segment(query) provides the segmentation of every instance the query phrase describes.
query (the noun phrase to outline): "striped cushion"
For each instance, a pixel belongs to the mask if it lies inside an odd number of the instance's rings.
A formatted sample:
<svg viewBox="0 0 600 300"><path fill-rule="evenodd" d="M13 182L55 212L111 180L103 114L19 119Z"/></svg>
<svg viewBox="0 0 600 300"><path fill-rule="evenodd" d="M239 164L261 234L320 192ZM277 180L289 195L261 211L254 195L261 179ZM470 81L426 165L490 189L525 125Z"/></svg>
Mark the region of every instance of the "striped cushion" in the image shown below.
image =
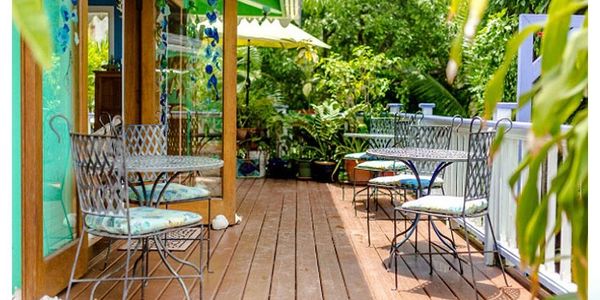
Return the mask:
<svg viewBox="0 0 600 300"><path fill-rule="evenodd" d="M173 202L196 199L203 198L210 196L210 192L203 187L198 186L196 187L192 187L180 184L174 183L170 183L164 193L162 201L167 202ZM136 194L133 189L137 190L138 193L143 199L142 186L139 185L135 186L129 186L129 198L132 200L140 200ZM156 189L153 196L152 202L156 202L161 191L164 187L166 183L158 183ZM146 184L145 186L146 194L149 196L151 192L153 184Z"/></svg>
<svg viewBox="0 0 600 300"><path fill-rule="evenodd" d="M406 165L402 162L389 160L375 160L371 161L366 161L361 163L356 166L357 169L377 172L382 171L390 170L391 171L403 171L407 169Z"/></svg>
<svg viewBox="0 0 600 300"><path fill-rule="evenodd" d="M418 183L416 177L412 174L398 174L400 175L387 176L383 176L374 178L369 181L370 184L375 184L380 185L400 187L408 189L418 189ZM425 188L429 186L431 180L431 176L420 176L421 187ZM440 188L443 184L443 179L437 177L432 187Z"/></svg>
<svg viewBox="0 0 600 300"><path fill-rule="evenodd" d="M404 202L400 209L402 210L417 211L446 214L451 215L461 215L463 210L463 205L465 208L465 215L472 215L486 211L488 203L487 199L483 199L468 201L465 203L463 197L434 195L422 197L416 200Z"/></svg>

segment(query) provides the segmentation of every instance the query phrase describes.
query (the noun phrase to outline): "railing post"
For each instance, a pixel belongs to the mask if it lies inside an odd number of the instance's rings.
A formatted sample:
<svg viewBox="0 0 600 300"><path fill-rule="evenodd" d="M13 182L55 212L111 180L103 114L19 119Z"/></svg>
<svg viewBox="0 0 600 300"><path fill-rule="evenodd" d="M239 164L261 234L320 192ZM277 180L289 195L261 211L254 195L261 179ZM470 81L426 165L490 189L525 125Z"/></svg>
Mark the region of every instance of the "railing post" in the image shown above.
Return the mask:
<svg viewBox="0 0 600 300"><path fill-rule="evenodd" d="M420 103L419 106L419 108L421 108L423 115L433 115L433 109L435 108L436 104L434 103Z"/></svg>
<svg viewBox="0 0 600 300"><path fill-rule="evenodd" d="M503 118L507 118L511 120L513 120L512 116L513 112L513 109L516 109L519 105L515 102L501 102L497 104L493 119L495 120L499 120Z"/></svg>
<svg viewBox="0 0 600 300"><path fill-rule="evenodd" d="M389 103L388 102L387 107L389 110L390 114L394 115L399 114L403 106L403 104L399 103Z"/></svg>
<svg viewBox="0 0 600 300"><path fill-rule="evenodd" d="M488 210L491 222L495 228L496 238L500 240L501 235L501 231L499 226L501 217L504 216L501 213L501 201L510 201L510 199L489 199ZM496 121L505 118L512 120L513 109L517 108L517 103L509 102L503 102L497 104L496 110L492 118ZM485 221L485 244L484 251L493 251L493 241L490 232L489 224ZM491 253L485 253L484 258L487 265L494 265L494 255ZM498 172L494 172L491 179L492 181L503 180L497 177ZM495 194L490 194L490 198L492 198Z"/></svg>

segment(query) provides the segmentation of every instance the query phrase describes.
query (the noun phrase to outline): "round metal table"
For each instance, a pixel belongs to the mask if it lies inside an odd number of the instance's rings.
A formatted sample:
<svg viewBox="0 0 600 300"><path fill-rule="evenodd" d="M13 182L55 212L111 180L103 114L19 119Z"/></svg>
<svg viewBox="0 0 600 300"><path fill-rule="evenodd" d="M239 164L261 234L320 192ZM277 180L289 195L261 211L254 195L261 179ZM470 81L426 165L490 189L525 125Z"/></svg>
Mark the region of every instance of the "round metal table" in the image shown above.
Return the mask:
<svg viewBox="0 0 600 300"><path fill-rule="evenodd" d="M142 155L140 156L129 156L126 160L126 168L128 172L136 173L140 181L145 203L152 203L147 201L153 198L157 185L168 172L172 174L168 179L164 186L161 190L156 202L156 206L159 206L161 200L164 192L172 181L181 173L211 170L223 167L223 160L219 159L201 156L183 156L161 155L154 156L148 155ZM142 173L158 173L149 196L146 192ZM139 200L142 198L137 195ZM132 189L137 193L136 189Z"/></svg>
<svg viewBox="0 0 600 300"><path fill-rule="evenodd" d="M400 161L406 164L413 173L415 175L418 187L417 196L420 196L423 188L421 182L418 171L413 161L433 161L438 163L431 177L427 194L430 194L431 190L436 178L444 168L455 162L466 162L467 160L468 153L464 151L441 149L417 148L378 148L367 150L367 154L382 159Z"/></svg>
<svg viewBox="0 0 600 300"><path fill-rule="evenodd" d="M415 165L414 161L433 161L438 163L430 179L427 194L429 195L436 178L445 168L455 162L466 162L468 159L468 153L464 151L441 149L415 148L379 148L367 150L367 154L374 156L381 159L395 160L405 163L415 176L418 187L417 192L417 198L420 197L423 189L418 171ZM416 212L415 218L411 225L402 232L395 235L394 242L400 235L405 235L403 240L392 245L392 250L405 242L416 231L420 218L420 214ZM456 250L453 239L442 234L435 224L435 222L431 222L433 228L435 233L444 244L455 252ZM415 241L415 251L418 244Z"/></svg>

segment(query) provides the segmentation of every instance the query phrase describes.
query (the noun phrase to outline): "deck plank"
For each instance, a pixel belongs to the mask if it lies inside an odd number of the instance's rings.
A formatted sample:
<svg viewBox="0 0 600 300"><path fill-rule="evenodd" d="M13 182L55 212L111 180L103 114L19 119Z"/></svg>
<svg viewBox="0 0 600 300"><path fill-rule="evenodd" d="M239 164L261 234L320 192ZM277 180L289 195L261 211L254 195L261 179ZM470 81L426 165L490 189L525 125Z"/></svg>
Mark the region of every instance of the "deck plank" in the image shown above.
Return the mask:
<svg viewBox="0 0 600 300"><path fill-rule="evenodd" d="M360 265L356 257L357 256L353 246L348 236L348 230L344 225L338 212L333 203L335 201L340 201L330 191L327 184L315 184L311 189L318 190L321 197L319 203L326 214L329 226L334 242L343 277L349 297L355 299L364 299L373 298Z"/></svg>
<svg viewBox="0 0 600 300"><path fill-rule="evenodd" d="M263 224L248 277L243 299L268 299L274 262L278 232L284 195L278 192L270 201L269 207Z"/></svg>
<svg viewBox="0 0 600 300"><path fill-rule="evenodd" d="M372 246L368 247L366 220L366 216L364 212L359 213L359 217L354 217L354 210L352 206L352 190L347 188L343 189L339 187L330 186L330 191L335 194L333 199L346 199L346 201L334 201L335 205L342 216L354 244L360 264L363 269L368 281L371 291L376 299L430 299L417 280L402 261L399 265L399 287L398 291L393 291L392 287L394 286L393 273L387 271L384 265L384 263L389 256L389 241L385 234L376 228L372 228L371 236ZM340 195L342 192L346 193L345 198Z"/></svg>
<svg viewBox="0 0 600 300"><path fill-rule="evenodd" d="M392 213L392 206L384 197L381 201L382 208L371 212L372 246L367 246L365 206L358 201L358 215L354 216L351 200L351 189L342 190L338 185L293 180L245 179L236 184L238 214L242 215L242 222L221 231L213 231L211 273L206 273L203 287L204 299L409 299L472 299L474 294L470 281L470 270L466 264L463 276L447 264L454 261L451 256L434 256L434 273L430 275L427 255L402 257L398 259L399 290L394 292L394 273L387 270L384 264L388 262L393 229L393 224L384 213ZM515 280L508 275L510 287L505 287L499 268L484 265L482 254L477 253L473 256L479 293L486 299L528 299L532 295ZM174 280L152 281L145 290L146 299L182 299L183 295L180 285ZM113 299L121 297L122 284L111 282L100 285L95 296L99 299ZM168 275L155 251L150 256L151 275ZM76 284L73 289L74 299L89 299L90 284ZM174 252L177 256L197 262L199 254L199 246L195 244L184 252ZM420 252L427 250L427 223L421 222L418 234ZM125 251L112 250L109 261L112 267L123 262ZM98 276L106 272L101 269L103 260L96 259L86 276ZM199 298L199 283L189 278L186 282L193 300ZM141 299L140 286L137 282L132 288L129 299ZM183 274L192 274L193 270L173 262L173 266ZM414 252L414 238L400 249L406 253ZM462 236L454 234L458 245L464 250L466 241ZM450 230L439 221L441 231L448 235ZM404 227L404 222L399 222L399 231Z"/></svg>
<svg viewBox="0 0 600 300"><path fill-rule="evenodd" d="M295 265L296 253L295 241L296 239L296 197L295 193L284 193L282 212L277 241L276 253L272 273L272 280L270 290L270 295L272 299L294 299L296 295L295 286L296 279L295 277L296 263Z"/></svg>
<svg viewBox="0 0 600 300"><path fill-rule="evenodd" d="M216 295L217 298L226 299L240 299L242 298L250 268L257 245L261 230L270 201L270 199L276 197L274 190L274 181L267 181L264 188L257 196L257 202L251 214L248 216L248 220L230 261Z"/></svg>
<svg viewBox="0 0 600 300"><path fill-rule="evenodd" d="M314 230L313 229L313 222L309 197L307 189L302 188L298 188L297 193L297 217L299 221L297 222L296 253L296 264L297 288L298 299L322 299L322 295L316 250Z"/></svg>
<svg viewBox="0 0 600 300"><path fill-rule="evenodd" d="M321 201L319 191L308 188L309 192L309 196L313 218L315 237L321 282L323 298L328 299L347 299L349 297L341 270L331 232L327 220L327 216L319 201Z"/></svg>

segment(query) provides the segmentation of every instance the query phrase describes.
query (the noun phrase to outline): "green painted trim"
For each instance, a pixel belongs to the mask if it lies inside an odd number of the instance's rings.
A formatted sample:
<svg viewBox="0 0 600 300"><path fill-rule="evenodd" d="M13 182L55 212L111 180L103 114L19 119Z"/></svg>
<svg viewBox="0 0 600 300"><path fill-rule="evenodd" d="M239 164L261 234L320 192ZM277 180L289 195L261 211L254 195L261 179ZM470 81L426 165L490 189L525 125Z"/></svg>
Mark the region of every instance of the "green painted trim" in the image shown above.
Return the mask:
<svg viewBox="0 0 600 300"><path fill-rule="evenodd" d="M15 288L20 288L22 284L22 270L21 217L21 89L21 70L20 35L13 23L12 30L12 281L13 293Z"/></svg>

